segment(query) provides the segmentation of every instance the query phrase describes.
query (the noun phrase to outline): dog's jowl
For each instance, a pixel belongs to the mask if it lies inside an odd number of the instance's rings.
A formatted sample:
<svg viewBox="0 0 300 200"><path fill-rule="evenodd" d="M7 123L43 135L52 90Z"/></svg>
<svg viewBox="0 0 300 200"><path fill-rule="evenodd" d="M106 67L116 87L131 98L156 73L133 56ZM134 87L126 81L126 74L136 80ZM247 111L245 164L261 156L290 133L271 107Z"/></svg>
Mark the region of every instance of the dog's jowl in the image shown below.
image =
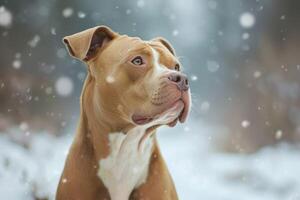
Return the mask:
<svg viewBox="0 0 300 200"><path fill-rule="evenodd" d="M86 63L88 73L82 90L80 106L81 113L76 135L68 155L57 191L56 200L119 200L138 199L161 200L174 200L178 199L172 179L160 152L156 138L156 129L162 125L175 126L177 121L184 123L190 110L190 91L187 76L181 72L181 66L171 45L164 38L157 38L147 41L125 35L121 35L104 26L99 26L63 38L70 55Z"/></svg>

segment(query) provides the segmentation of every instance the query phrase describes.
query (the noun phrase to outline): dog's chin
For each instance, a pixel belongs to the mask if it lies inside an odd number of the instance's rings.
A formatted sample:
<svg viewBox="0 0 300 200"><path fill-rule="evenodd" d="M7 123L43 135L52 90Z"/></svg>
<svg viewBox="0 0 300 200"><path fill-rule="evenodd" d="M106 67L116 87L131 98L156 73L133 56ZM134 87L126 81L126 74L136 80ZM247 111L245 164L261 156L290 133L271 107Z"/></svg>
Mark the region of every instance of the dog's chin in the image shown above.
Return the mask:
<svg viewBox="0 0 300 200"><path fill-rule="evenodd" d="M148 116L143 115L135 114L132 116L132 120L135 124L139 125L143 125L152 124L153 126L162 125L167 125L171 127L174 127L177 123L178 121L182 123L186 120L189 110L189 100L188 96L183 95L180 99L172 103L168 106L155 114Z"/></svg>

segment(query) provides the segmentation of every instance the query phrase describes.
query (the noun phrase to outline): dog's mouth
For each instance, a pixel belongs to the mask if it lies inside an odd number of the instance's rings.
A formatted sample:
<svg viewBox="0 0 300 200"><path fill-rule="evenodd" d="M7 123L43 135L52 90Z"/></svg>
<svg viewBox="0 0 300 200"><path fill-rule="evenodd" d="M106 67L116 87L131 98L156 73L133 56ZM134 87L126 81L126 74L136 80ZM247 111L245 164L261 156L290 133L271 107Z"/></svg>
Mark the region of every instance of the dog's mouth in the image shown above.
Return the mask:
<svg viewBox="0 0 300 200"><path fill-rule="evenodd" d="M177 100L172 104L161 112L152 116L146 116L135 114L132 117L133 122L138 125L144 125L150 123L166 116L168 116L169 117L166 123L163 123L171 127L173 127L177 124L178 120L180 123L184 123L186 120L189 112L190 106L190 102L189 95L187 94L183 94L181 98Z"/></svg>

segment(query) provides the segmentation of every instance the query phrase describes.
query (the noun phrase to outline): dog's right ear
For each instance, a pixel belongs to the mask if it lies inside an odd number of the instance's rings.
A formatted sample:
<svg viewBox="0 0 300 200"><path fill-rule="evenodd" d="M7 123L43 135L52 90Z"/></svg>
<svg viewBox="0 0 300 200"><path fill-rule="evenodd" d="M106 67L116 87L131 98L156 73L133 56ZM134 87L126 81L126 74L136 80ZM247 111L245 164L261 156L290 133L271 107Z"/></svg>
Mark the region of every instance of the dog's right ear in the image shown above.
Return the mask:
<svg viewBox="0 0 300 200"><path fill-rule="evenodd" d="M99 50L105 46L108 42L115 38L118 34L113 31L109 28L105 26L99 26L92 28L63 38L63 41L67 48L71 56L72 56L82 61L86 62L93 58Z"/></svg>

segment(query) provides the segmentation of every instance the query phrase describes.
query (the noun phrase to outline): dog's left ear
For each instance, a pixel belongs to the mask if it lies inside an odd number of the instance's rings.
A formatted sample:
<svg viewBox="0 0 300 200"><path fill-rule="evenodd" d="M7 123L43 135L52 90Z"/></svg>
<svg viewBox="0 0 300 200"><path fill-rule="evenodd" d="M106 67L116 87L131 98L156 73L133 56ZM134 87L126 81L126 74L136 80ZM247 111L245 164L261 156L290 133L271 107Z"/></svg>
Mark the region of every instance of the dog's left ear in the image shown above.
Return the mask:
<svg viewBox="0 0 300 200"><path fill-rule="evenodd" d="M176 56L176 53L174 49L170 43L169 41L162 37L158 37L151 40L155 42L160 42L162 44L175 56Z"/></svg>
<svg viewBox="0 0 300 200"><path fill-rule="evenodd" d="M118 35L118 34L114 32L109 28L105 26L99 26L92 28L63 38L63 42L64 42L71 56L72 56L82 61L86 62L93 58L100 49L104 47L104 46Z"/></svg>

